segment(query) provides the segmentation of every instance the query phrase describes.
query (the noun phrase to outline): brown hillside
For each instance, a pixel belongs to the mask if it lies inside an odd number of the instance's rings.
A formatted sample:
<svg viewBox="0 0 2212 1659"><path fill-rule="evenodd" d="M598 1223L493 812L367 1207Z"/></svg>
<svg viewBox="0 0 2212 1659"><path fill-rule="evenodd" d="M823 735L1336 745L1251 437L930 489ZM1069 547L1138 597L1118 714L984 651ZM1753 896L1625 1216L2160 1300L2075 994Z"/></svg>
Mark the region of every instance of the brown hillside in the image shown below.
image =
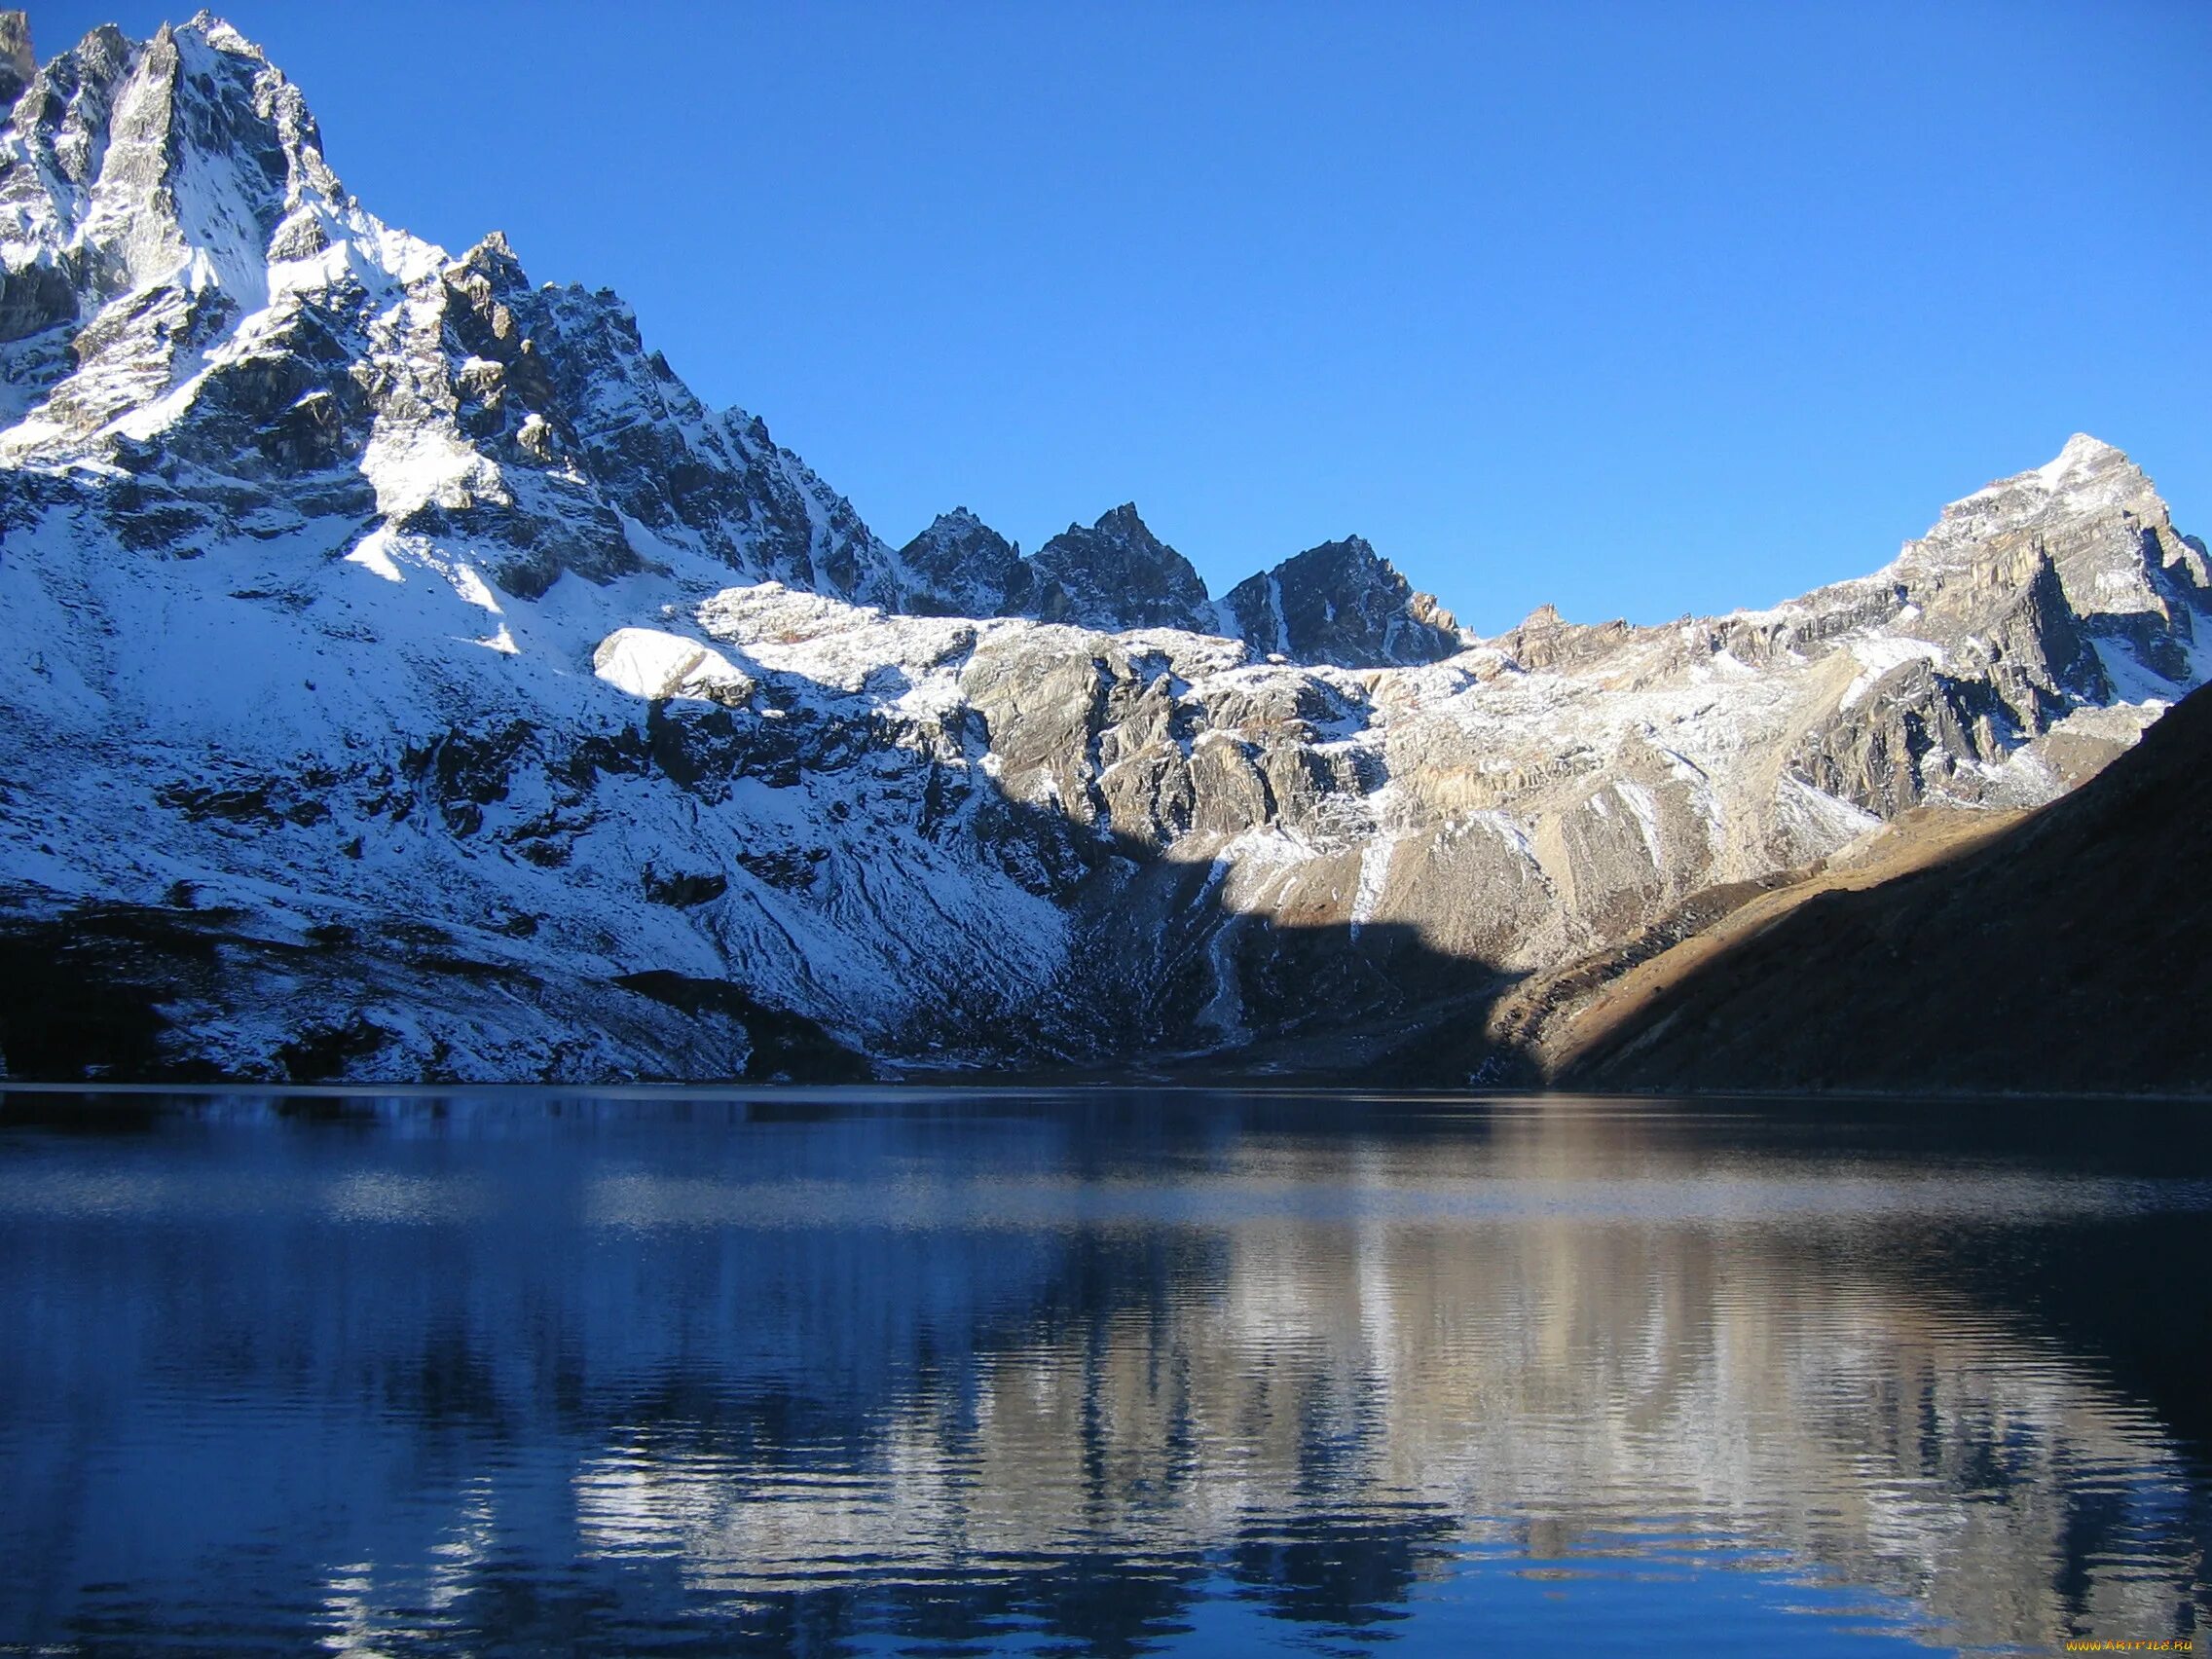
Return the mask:
<svg viewBox="0 0 2212 1659"><path fill-rule="evenodd" d="M2212 1092L2212 976L2206 950L2212 903L2212 699L2198 692L2160 719L2140 744L2078 793L1991 834L1907 848L1899 858L1921 866L1867 887L1830 878L1744 906L1718 927L1653 958L1547 1038L1546 1070L1564 1086L1637 1089L1876 1089Z"/></svg>

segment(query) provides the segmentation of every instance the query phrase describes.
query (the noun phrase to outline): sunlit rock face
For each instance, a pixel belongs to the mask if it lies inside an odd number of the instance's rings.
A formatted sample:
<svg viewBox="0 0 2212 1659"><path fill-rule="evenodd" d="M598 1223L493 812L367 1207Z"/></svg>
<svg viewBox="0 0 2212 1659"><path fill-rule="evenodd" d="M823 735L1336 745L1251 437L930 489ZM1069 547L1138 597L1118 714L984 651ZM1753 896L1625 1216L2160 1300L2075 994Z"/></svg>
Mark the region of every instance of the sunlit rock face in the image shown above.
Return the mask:
<svg viewBox="0 0 2212 1659"><path fill-rule="evenodd" d="M43 1075L602 1077L1262 1054L1284 1066L1482 1002L1500 982L1629 937L1697 891L1829 857L1902 809L2035 805L2085 779L2206 672L2207 563L2126 457L2092 439L1963 500L1885 570L1768 609L1651 627L1571 624L1547 609L1491 642L1471 638L1355 536L1300 553L1221 599L1126 505L1027 556L963 511L894 551L754 417L701 405L611 293L535 285L498 234L458 257L384 224L342 190L300 92L233 29L203 17L137 43L106 27L38 66L18 20L0 33L0 74L25 79L0 134L0 883L9 893L7 1064Z"/></svg>

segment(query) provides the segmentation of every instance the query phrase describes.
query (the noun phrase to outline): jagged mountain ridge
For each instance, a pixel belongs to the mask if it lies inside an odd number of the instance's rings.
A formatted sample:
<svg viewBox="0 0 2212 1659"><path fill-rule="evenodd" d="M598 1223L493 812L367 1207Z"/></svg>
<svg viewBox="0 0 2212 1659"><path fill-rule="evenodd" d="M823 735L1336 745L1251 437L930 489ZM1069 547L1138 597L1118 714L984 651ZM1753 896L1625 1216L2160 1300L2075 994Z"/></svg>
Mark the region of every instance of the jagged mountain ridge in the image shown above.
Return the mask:
<svg viewBox="0 0 2212 1659"><path fill-rule="evenodd" d="M503 591L534 598L565 572L601 582L689 552L740 573L903 611L1034 615L1097 627L1205 624L1209 602L1196 571L1124 505L1014 563L988 607L974 589L988 569L906 564L750 415L707 411L639 337L634 315L608 290L534 288L497 232L458 260L371 217L344 194L300 93L238 33L204 15L139 47L105 27L33 74L10 120L0 313L13 424L3 454L21 464L114 465L139 481L125 510L176 534L225 529L226 483L240 476L316 477L319 510L380 518L388 535L472 538L500 548L488 571Z"/></svg>
<svg viewBox="0 0 2212 1659"><path fill-rule="evenodd" d="M2204 673L2205 564L2125 456L2081 437L2050 464L1970 497L1887 570L1769 610L1659 628L1573 627L1542 612L1493 643L1471 641L1356 538L1314 548L1216 602L1127 507L1023 558L971 515L949 515L896 553L754 419L699 405L610 294L531 285L497 236L458 259L382 224L341 192L299 93L246 42L205 16L138 45L102 30L34 73L9 117L0 183L0 593L12 650L0 668L0 868L20 937L59 942L64 971L143 1013L133 1066L277 1076L713 1076L815 1063L841 1048L889 1063L1090 1062L1230 1051L1412 1018L1624 936L1692 892L1823 857L1911 805L2034 804L2086 777ZM14 1018L0 1040L19 1065L38 1039Z"/></svg>
<svg viewBox="0 0 2212 1659"><path fill-rule="evenodd" d="M1029 557L965 507L941 515L898 553L900 562L920 580L896 608L926 615L1020 616L1109 632L1160 627L1237 639L1274 659L1355 668L1396 666L1442 660L1474 642L1431 595L1417 591L1360 536L1322 543L1248 578L1216 602L1187 558L1156 537L1131 503L1124 503L1088 528L1074 523Z"/></svg>

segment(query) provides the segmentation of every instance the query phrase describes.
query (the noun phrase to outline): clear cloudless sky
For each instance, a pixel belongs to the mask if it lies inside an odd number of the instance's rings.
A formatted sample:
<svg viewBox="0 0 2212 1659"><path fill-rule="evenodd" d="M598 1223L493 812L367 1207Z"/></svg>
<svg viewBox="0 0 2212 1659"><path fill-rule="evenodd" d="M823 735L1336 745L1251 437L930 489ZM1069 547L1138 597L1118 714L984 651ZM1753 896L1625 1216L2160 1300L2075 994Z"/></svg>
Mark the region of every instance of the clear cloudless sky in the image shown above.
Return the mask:
<svg viewBox="0 0 2212 1659"><path fill-rule="evenodd" d="M1947 500L2047 459L2079 428L2126 448L2160 483L2183 528L2212 535L2212 12L2203 0L1533 4L737 3L231 0L226 14L309 93L334 167L374 213L458 250L502 228L535 279L612 286L701 396L756 412L896 544L960 503L1028 546L1129 498L1216 590L1309 544L1357 531L1484 632L1552 600L1571 617L1652 620L1771 601L1882 564ZM42 57L104 19L143 36L166 15L151 0L30 4Z"/></svg>

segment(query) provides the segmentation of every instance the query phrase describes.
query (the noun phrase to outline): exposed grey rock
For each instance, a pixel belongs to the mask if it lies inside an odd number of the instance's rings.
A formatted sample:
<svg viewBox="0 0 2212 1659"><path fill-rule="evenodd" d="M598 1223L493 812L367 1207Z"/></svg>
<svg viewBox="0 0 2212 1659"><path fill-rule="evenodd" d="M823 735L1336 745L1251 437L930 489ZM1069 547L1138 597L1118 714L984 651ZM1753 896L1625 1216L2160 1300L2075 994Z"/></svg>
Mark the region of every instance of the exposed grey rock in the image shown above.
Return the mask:
<svg viewBox="0 0 2212 1659"><path fill-rule="evenodd" d="M27 14L19 9L0 10L0 103L12 103L30 83L37 70Z"/></svg>
<svg viewBox="0 0 2212 1659"><path fill-rule="evenodd" d="M1011 594L1027 591L1027 576L1017 548L963 506L936 518L929 527L899 551L899 558L918 586L909 590L903 608L917 614L985 616L1008 613Z"/></svg>
<svg viewBox="0 0 2212 1659"><path fill-rule="evenodd" d="M1224 629L1259 649L1299 661L1353 667L1375 667L1435 661L1455 654L1465 645L1454 618L1429 595L1418 592L1360 536L1320 544L1238 584L1219 603Z"/></svg>
<svg viewBox="0 0 2212 1659"><path fill-rule="evenodd" d="M53 265L33 264L18 271L0 270L0 344L21 340L72 321L78 316L76 295L66 273Z"/></svg>
<svg viewBox="0 0 2212 1659"><path fill-rule="evenodd" d="M342 191L300 93L228 26L203 18L136 47L104 27L41 70L10 125L26 158L0 178L0 203L32 232L31 254L0 271L0 340L18 340L4 365L18 418L5 435L7 460L54 468L81 460L128 464L173 521L210 541L324 513L375 514L389 533L478 541L492 580L516 596L539 596L565 573L601 583L689 553L741 577L785 579L860 600L897 604L896 561L856 515L750 416L708 412L641 339L631 313L609 292L532 287L504 238L495 234L457 261L374 222ZM48 332L77 323L65 353L37 349ZM279 499L236 485L286 478ZM157 421L144 412L180 389Z"/></svg>
<svg viewBox="0 0 2212 1659"><path fill-rule="evenodd" d="M1103 630L1162 627L1204 631L1208 599L1204 584L1187 559L1155 536L1129 502L1106 512L1089 530L1075 524L1046 543L1026 564L1027 589L1009 592L1005 612Z"/></svg>

